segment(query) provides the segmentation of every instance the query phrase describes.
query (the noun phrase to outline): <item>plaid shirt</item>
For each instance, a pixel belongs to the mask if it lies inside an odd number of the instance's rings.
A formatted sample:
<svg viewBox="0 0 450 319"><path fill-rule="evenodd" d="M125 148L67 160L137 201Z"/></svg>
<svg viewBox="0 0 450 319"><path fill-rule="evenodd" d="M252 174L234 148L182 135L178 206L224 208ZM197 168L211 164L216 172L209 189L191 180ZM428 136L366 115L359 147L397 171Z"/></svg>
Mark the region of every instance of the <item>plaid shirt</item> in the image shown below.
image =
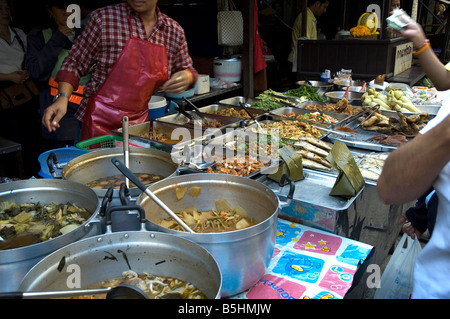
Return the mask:
<svg viewBox="0 0 450 319"><path fill-rule="evenodd" d="M56 77L56 82L68 82L76 89L78 88L80 76L85 75L92 68L91 80L86 85L83 92L85 96L75 116L81 121L85 113L88 97L95 95L101 84L104 83L114 64L118 59L130 36L129 25L127 15L131 18L133 36L166 47L168 55L169 69L169 75L181 70L188 69L193 73L195 82L197 78L197 72L193 67L193 63L189 53L184 31L178 23L164 14L157 8L157 20L149 38L147 38L142 20L128 4L126 2L101 8L93 12L82 34L75 41L69 55L64 61Z"/></svg>

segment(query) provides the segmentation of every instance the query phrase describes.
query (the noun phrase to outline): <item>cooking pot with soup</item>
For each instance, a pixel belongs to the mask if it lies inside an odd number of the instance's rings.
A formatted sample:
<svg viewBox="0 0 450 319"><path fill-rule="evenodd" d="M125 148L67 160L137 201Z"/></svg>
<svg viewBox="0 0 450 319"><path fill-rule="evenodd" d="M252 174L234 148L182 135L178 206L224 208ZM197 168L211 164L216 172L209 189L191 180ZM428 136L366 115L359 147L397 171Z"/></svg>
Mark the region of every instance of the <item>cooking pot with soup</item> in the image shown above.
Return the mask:
<svg viewBox="0 0 450 319"><path fill-rule="evenodd" d="M147 188L174 212L179 213L185 223L189 223L193 233L180 230L174 224L167 220L168 214L143 192L135 202L145 209L148 229L167 233L191 240L206 248L218 262L222 275L222 290L221 295L225 297L234 295L244 291L255 285L265 272L274 251L277 221L280 205L277 195L270 189L258 181L238 176L223 174L207 174L202 173L171 177L151 185ZM216 225L204 227L209 231L205 233L199 232L204 223L213 222L209 218L215 211L218 215ZM229 224L229 229L225 227L213 228L222 222L228 223L230 218L238 217L236 224ZM202 211L206 212L206 216L199 215ZM243 224L238 225L241 220Z"/></svg>
<svg viewBox="0 0 450 319"><path fill-rule="evenodd" d="M101 221L98 217L100 206L98 198L94 191L85 185L66 180L44 179L33 179L0 184L0 233L2 237L0 241L0 292L16 291L24 275L38 262L52 252L75 241L101 233Z"/></svg>
<svg viewBox="0 0 450 319"><path fill-rule="evenodd" d="M19 287L19 291L49 291L70 290L67 286L68 278L73 278L75 268L80 270L79 285L78 289L99 288L107 286L115 286L123 282L136 286L145 292L149 298L182 298L206 298L211 299L220 298L220 294L222 281L220 269L216 261L208 251L193 241L166 233L149 231L145 229L145 213L142 208L134 205L124 207L131 210L136 208L139 212L141 227L141 231L112 232L111 227L112 222L111 215L122 207L117 206L108 208L106 212L106 222L108 226L107 233L81 240L63 247L44 258L38 263L26 274ZM80 298L96 298L99 296L92 296L88 295Z"/></svg>
<svg viewBox="0 0 450 319"><path fill-rule="evenodd" d="M82 155L72 160L65 165L62 171L62 178L90 186L100 199L104 198L109 188L114 187L110 205L113 206L122 204L120 200L120 184L125 182L125 178L115 167L110 160L115 157L124 162L123 148L112 148L93 151ZM141 177L144 184L148 185L154 182L177 174L178 165L173 162L169 153L154 149L142 148L130 148L129 153L129 169L138 176ZM114 231L129 230L138 230L139 226L138 217L135 212L130 212L124 211L115 213L113 218ZM130 184L129 191L129 197L135 199L141 193L140 189Z"/></svg>

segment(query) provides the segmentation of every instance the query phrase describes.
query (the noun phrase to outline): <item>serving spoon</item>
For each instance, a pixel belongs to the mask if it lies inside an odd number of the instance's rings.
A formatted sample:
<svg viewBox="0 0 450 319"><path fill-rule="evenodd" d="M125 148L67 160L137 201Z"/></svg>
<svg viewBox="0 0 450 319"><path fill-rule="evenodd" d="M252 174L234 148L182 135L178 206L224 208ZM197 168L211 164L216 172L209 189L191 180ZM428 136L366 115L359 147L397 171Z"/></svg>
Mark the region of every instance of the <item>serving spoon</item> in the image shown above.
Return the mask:
<svg viewBox="0 0 450 319"><path fill-rule="evenodd" d="M130 285L123 284L115 287L111 287L92 289L82 289L62 291L22 292L6 292L0 293L0 299L38 299L61 298L79 296L97 294L106 294L106 299L148 299L148 296L142 290L137 287Z"/></svg>
<svg viewBox="0 0 450 319"><path fill-rule="evenodd" d="M142 183L136 175L123 165L120 161L113 157L111 160L112 163L142 191L147 195L154 201L168 214L177 222L188 232L195 233L193 230L166 205L152 192Z"/></svg>

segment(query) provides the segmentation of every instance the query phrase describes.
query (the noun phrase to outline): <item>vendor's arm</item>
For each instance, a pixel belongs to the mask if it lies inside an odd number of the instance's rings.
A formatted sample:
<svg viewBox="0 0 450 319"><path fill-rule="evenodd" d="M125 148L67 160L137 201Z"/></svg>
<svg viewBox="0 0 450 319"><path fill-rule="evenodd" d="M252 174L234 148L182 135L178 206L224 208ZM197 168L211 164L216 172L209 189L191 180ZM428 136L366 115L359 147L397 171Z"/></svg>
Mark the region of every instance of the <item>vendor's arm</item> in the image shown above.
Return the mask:
<svg viewBox="0 0 450 319"><path fill-rule="evenodd" d="M193 62L188 49L188 44L183 30L177 33L175 40L178 45L176 47L178 48L169 59L169 67L171 75L169 79L159 88L170 93L178 94L188 89L193 88L198 78L198 73L193 66Z"/></svg>
<svg viewBox="0 0 450 319"><path fill-rule="evenodd" d="M71 95L74 89L70 83L64 82L60 82L58 92L59 90L59 96L54 103L49 106L45 109L43 114L42 121L43 126L47 128L49 132L53 132L60 127L59 122L62 118L67 112L67 109L70 95Z"/></svg>
<svg viewBox="0 0 450 319"><path fill-rule="evenodd" d="M420 134L410 141L391 153L385 162L382 173L379 178L377 184L378 193L383 202L387 204L399 204L414 200L420 197L426 190L430 188L440 172L450 159L450 116L447 116L442 122L435 127L424 134Z"/></svg>

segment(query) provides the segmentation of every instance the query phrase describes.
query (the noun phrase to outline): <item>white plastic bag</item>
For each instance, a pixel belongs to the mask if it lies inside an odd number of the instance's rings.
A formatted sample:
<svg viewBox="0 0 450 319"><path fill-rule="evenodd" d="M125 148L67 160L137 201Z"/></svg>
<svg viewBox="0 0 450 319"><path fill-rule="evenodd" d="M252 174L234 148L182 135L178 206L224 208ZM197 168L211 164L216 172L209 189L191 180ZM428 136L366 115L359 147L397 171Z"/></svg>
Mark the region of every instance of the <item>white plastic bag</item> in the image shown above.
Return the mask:
<svg viewBox="0 0 450 319"><path fill-rule="evenodd" d="M415 261L417 256L422 249L417 237L414 239L410 238L407 234L404 233L385 269L381 278L380 287L375 294L374 299L409 299L411 295L413 287L413 278ZM404 247L406 241L407 247Z"/></svg>

